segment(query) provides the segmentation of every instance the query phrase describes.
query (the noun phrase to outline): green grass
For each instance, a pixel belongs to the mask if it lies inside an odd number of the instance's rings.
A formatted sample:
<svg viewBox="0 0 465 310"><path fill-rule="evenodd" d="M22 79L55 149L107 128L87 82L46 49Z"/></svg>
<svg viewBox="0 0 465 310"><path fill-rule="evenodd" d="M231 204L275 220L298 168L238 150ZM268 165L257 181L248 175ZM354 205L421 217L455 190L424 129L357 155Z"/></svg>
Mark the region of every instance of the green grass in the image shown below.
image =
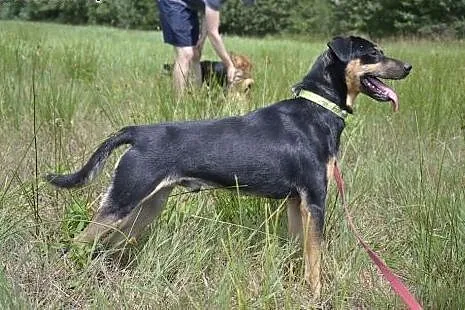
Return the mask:
<svg viewBox="0 0 465 310"><path fill-rule="evenodd" d="M97 145L112 132L125 125L174 120L214 118L244 113L290 96L290 87L302 77L315 58L325 47L325 42L301 40L226 38L227 45L236 52L250 55L254 63L256 84L250 102L231 102L205 89L179 103L173 97L169 78L161 74L162 64L172 60L172 48L162 43L160 33L127 31L96 27L73 27L33 23L1 22L0 33L0 241L0 308L56 308L249 309L298 309L315 307L309 289L302 280L303 269L299 247L287 239L285 211L279 201L240 196L233 192L213 191L171 197L163 215L152 226L134 253L135 263L125 269L108 262L105 254L92 261L86 252L78 256L60 258L60 252L97 206L102 191L109 180L116 154L99 179L85 188L71 191L57 191L36 177L48 171L67 171L80 167ZM343 136L340 158L347 185L351 209L361 233L390 266L398 272L427 309L465 309L465 208L465 78L464 42L399 41L381 42L387 54L413 63L413 72L405 81L392 82L401 100L400 113L392 114L390 107L361 96L354 116L350 118ZM323 304L337 309L395 309L403 307L350 233L332 188L327 209L323 262ZM213 50L207 49L206 58L214 58Z"/></svg>

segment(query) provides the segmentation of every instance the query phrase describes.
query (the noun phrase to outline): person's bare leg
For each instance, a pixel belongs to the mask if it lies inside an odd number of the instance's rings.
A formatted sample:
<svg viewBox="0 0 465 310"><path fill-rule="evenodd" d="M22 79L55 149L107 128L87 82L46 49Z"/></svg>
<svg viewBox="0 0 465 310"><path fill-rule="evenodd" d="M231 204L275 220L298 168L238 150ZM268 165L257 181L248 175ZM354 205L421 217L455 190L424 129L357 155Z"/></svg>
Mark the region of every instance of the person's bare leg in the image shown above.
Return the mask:
<svg viewBox="0 0 465 310"><path fill-rule="evenodd" d="M202 76L200 62L201 55L198 49L194 47L194 53L191 65L192 77L192 81L194 86L196 87L200 87L202 83Z"/></svg>
<svg viewBox="0 0 465 310"><path fill-rule="evenodd" d="M189 80L190 68L192 64L194 56L194 47L175 47L176 55L173 73L173 78L175 90L180 97L184 92L186 88L189 84Z"/></svg>

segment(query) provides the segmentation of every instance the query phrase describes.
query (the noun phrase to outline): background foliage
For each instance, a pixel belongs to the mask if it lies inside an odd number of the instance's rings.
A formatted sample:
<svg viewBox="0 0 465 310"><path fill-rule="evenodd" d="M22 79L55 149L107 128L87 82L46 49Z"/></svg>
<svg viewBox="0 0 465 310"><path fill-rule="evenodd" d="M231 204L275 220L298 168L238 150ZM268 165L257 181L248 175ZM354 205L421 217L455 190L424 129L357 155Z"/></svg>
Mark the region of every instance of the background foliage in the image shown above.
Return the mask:
<svg viewBox="0 0 465 310"><path fill-rule="evenodd" d="M378 0L374 1L366 0L257 0L257 5L250 7L244 7L240 0L228 0L222 12L222 29L223 33L255 35L259 36L269 34L310 34L314 36L325 36L338 33L358 32L377 37L399 35L441 38L462 38L465 34L465 0L456 1L452 0L433 1L421 0ZM96 24L135 29L151 30L160 28L156 0L107 0L98 4L93 0L70 0L66 1L50 0L0 0L0 18L58 22L74 24Z"/></svg>

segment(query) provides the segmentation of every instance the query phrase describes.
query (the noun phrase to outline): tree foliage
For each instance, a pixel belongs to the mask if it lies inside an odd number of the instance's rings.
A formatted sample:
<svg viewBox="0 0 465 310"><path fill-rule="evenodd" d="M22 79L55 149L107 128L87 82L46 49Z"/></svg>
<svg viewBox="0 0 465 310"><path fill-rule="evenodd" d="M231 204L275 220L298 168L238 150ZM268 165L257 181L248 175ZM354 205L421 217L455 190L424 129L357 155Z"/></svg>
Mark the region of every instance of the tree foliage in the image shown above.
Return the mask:
<svg viewBox="0 0 465 310"><path fill-rule="evenodd" d="M438 1L418 0L379 0L375 1L365 0L332 0L332 4L334 11L336 30L344 32L351 31L363 32L373 36L411 35L432 37L463 37L465 34L465 1L445 0Z"/></svg>
<svg viewBox="0 0 465 310"><path fill-rule="evenodd" d="M465 37L465 0L442 0L438 1L424 0L297 0L258 0L256 5L249 7L244 6L240 0L228 0L222 10L222 31L231 34L261 35L283 33L309 34L315 36L354 32L361 33L377 37L398 35L440 37ZM93 0L0 0L0 19L18 19L40 21L50 21L75 24L96 24L135 29L160 29L156 0L103 0L98 2Z"/></svg>

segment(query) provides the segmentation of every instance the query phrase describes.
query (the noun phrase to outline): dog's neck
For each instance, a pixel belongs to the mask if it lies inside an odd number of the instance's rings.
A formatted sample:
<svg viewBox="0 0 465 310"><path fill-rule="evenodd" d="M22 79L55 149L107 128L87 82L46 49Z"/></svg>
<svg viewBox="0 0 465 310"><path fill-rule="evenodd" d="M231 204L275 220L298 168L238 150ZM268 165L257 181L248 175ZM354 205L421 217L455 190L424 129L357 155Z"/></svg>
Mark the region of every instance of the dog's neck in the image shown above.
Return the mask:
<svg viewBox="0 0 465 310"><path fill-rule="evenodd" d="M345 71L343 64L336 60L335 61L335 56L329 49L320 55L308 73L300 83L294 86L295 90L304 89L313 92L333 102L343 109L352 114L352 110L346 105L347 95L347 87L345 81Z"/></svg>

